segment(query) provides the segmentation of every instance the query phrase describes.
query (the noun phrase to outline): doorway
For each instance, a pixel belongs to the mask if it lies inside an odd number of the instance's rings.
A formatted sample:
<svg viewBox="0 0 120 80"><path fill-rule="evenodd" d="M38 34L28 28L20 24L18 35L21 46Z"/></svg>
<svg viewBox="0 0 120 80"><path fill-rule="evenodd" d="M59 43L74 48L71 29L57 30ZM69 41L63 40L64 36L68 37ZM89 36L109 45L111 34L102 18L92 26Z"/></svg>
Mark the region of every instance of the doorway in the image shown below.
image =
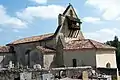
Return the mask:
<svg viewBox="0 0 120 80"><path fill-rule="evenodd" d="M77 60L75 59L73 59L73 67L77 67Z"/></svg>

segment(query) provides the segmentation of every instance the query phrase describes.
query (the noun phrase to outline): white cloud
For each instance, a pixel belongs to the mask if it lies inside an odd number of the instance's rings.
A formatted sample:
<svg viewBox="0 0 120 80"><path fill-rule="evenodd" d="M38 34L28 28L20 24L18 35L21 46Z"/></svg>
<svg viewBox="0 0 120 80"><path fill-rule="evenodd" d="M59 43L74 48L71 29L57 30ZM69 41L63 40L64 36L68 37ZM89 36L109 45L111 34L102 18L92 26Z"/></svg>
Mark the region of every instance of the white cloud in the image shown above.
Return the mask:
<svg viewBox="0 0 120 80"><path fill-rule="evenodd" d="M19 32L19 30L17 29L13 29L13 32Z"/></svg>
<svg viewBox="0 0 120 80"><path fill-rule="evenodd" d="M22 21L16 17L11 17L13 16L8 15L6 9L5 10L4 6L0 5L0 25L4 25L2 26L7 25L14 28L22 28L26 27L26 23Z"/></svg>
<svg viewBox="0 0 120 80"><path fill-rule="evenodd" d="M119 17L115 20L120 20L120 17Z"/></svg>
<svg viewBox="0 0 120 80"><path fill-rule="evenodd" d="M50 5L46 6L38 6L28 7L21 11L16 13L19 18L29 21L27 20L31 20L37 17L40 18L48 19L52 19L57 18L58 14L64 11L66 9L64 7L57 5Z"/></svg>
<svg viewBox="0 0 120 80"><path fill-rule="evenodd" d="M31 0L31 1L39 4L43 4L47 3L47 0Z"/></svg>
<svg viewBox="0 0 120 80"><path fill-rule="evenodd" d="M108 41L109 40L113 40L114 36L117 35L115 36L120 36L120 30L116 28L112 28L114 29L102 29L95 32L88 32L84 34L86 38L87 38L99 41L104 42Z"/></svg>
<svg viewBox="0 0 120 80"><path fill-rule="evenodd" d="M120 0L87 0L86 3L87 4L91 5L96 8L100 10L103 14L102 17L106 20L111 20L116 19L119 15L120 17L120 9L119 11L120 7Z"/></svg>
<svg viewBox="0 0 120 80"><path fill-rule="evenodd" d="M101 23L100 18L94 17L84 17L82 20L85 22L92 23L96 24L94 23L100 23L100 21Z"/></svg>

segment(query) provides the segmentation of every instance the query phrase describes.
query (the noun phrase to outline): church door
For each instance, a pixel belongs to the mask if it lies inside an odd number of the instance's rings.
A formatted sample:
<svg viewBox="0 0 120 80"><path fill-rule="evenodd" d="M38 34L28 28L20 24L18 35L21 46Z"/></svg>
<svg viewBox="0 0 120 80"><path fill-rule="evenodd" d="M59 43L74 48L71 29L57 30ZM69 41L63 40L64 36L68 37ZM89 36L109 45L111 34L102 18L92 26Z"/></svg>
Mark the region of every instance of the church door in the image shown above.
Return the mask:
<svg viewBox="0 0 120 80"><path fill-rule="evenodd" d="M76 59L73 59L73 67L77 67L77 63Z"/></svg>

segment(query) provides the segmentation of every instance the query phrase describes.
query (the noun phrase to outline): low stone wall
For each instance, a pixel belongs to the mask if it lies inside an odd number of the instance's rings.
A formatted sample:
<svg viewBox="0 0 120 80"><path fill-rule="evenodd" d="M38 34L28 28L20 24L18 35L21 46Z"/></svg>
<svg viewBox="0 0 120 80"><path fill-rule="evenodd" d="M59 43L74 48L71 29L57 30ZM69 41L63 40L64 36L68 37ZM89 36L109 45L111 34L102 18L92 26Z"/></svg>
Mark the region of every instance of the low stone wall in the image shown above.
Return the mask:
<svg viewBox="0 0 120 80"><path fill-rule="evenodd" d="M13 73L5 72L3 73L4 72L0 73L0 80L16 80L14 79L19 78L19 74L17 73Z"/></svg>
<svg viewBox="0 0 120 80"><path fill-rule="evenodd" d="M102 79L105 77L99 76L99 74L95 72L95 70L90 69L92 68L85 68L77 67L79 68L75 67L70 67L68 68L61 68L45 69L28 69L30 70L26 69L21 69L13 70L15 69L11 70L2 70L0 73L0 80L43 80L43 78L46 78L44 76L50 77L51 75L52 77L53 78L48 80L54 80L58 78L59 79L69 78L74 79L81 79L86 78L97 80L99 77L99 79L102 78Z"/></svg>

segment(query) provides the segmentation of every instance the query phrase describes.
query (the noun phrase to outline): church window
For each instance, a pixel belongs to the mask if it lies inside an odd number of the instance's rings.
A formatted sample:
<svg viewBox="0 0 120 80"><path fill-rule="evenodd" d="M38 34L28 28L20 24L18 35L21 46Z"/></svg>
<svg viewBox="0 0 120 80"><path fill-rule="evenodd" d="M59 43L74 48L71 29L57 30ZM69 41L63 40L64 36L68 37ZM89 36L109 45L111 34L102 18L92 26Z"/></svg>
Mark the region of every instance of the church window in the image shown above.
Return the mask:
<svg viewBox="0 0 120 80"><path fill-rule="evenodd" d="M108 62L106 65L106 68L110 68L111 66L112 65Z"/></svg>
<svg viewBox="0 0 120 80"><path fill-rule="evenodd" d="M73 67L77 67L77 60L75 59L73 59Z"/></svg>
<svg viewBox="0 0 120 80"><path fill-rule="evenodd" d="M71 9L70 12L70 16L73 17L73 13Z"/></svg>
<svg viewBox="0 0 120 80"><path fill-rule="evenodd" d="M76 23L77 26L79 26L79 23Z"/></svg>

